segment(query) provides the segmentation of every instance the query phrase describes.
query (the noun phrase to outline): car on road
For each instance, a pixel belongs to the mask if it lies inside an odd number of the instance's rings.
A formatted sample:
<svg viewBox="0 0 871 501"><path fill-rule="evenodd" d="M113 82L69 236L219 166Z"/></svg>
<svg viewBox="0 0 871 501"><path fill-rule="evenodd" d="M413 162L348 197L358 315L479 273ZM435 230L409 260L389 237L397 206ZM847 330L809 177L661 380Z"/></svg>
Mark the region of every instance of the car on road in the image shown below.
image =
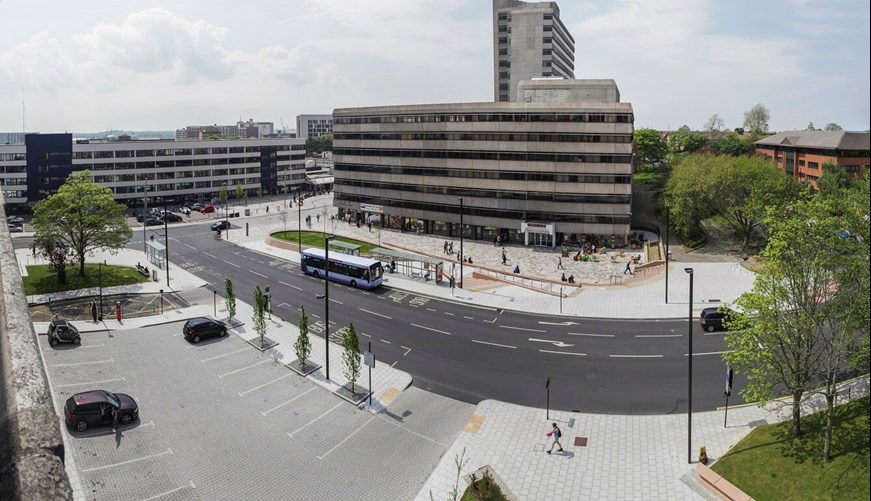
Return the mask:
<svg viewBox="0 0 871 501"><path fill-rule="evenodd" d="M211 226L211 230L214 231L218 231L228 229L232 226L231 225L228 220L221 220L214 222Z"/></svg>
<svg viewBox="0 0 871 501"><path fill-rule="evenodd" d="M202 339L208 337L224 337L227 333L227 326L221 321L205 317L198 317L188 320L183 327L183 334L186 339L194 343L198 343Z"/></svg>
<svg viewBox="0 0 871 501"><path fill-rule="evenodd" d="M50 346L54 347L62 343L72 343L76 345L80 345L81 341L78 329L66 320L55 319L50 322L47 334Z"/></svg>
<svg viewBox="0 0 871 501"><path fill-rule="evenodd" d="M204 205L203 203L197 202L195 203L194 203L190 206L191 210L196 211L200 211L200 210Z"/></svg>
<svg viewBox="0 0 871 501"><path fill-rule="evenodd" d="M8 231L11 233L23 232L24 231L23 226L20 225L8 224Z"/></svg>
<svg viewBox="0 0 871 501"><path fill-rule="evenodd" d="M113 412L118 414L118 423L126 425L138 418L139 412L138 406L134 399L128 395L121 393L114 393L103 390L94 390L75 394L69 398L64 405L64 415L66 423L70 426L81 432L91 426L112 425L114 417Z"/></svg>
<svg viewBox="0 0 871 501"><path fill-rule="evenodd" d="M160 225L162 224L162 221L156 217L150 216L146 218L144 222L145 226Z"/></svg>
<svg viewBox="0 0 871 501"><path fill-rule="evenodd" d="M11 215L13 216L7 216L6 220L8 225L15 225L20 226L24 224L24 219L18 216L17 216Z"/></svg>
<svg viewBox="0 0 871 501"><path fill-rule="evenodd" d="M179 212L189 216L191 213L191 208L189 207L182 207L177 211Z"/></svg>
<svg viewBox="0 0 871 501"><path fill-rule="evenodd" d="M735 314L727 308L721 307L709 307L702 310L700 314L699 321L703 329L709 332L726 329L725 328L724 322L730 322Z"/></svg>
<svg viewBox="0 0 871 501"><path fill-rule="evenodd" d="M202 213L211 213L215 212L215 207L212 205L204 205L198 210Z"/></svg>
<svg viewBox="0 0 871 501"><path fill-rule="evenodd" d="M162 215L163 219L169 222L175 222L182 221L182 217L179 215L175 213L167 211Z"/></svg>

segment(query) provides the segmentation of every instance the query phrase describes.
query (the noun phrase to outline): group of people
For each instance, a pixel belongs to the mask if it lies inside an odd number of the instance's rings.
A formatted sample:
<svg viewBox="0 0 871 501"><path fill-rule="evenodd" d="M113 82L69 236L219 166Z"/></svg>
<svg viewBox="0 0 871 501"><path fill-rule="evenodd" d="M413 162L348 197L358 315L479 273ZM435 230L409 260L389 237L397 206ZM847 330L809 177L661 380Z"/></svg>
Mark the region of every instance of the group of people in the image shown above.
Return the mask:
<svg viewBox="0 0 871 501"><path fill-rule="evenodd" d="M450 255L454 253L453 248L453 242L450 242L446 240L443 245L443 250L445 254Z"/></svg>
<svg viewBox="0 0 871 501"><path fill-rule="evenodd" d="M567 278L565 273L563 271L561 278L561 282L566 282L572 284L576 283L575 278L573 274L570 274Z"/></svg>
<svg viewBox="0 0 871 501"><path fill-rule="evenodd" d="M496 235L494 238L493 243L494 241L494 246L503 246L508 242L508 238L507 233L505 236L501 235Z"/></svg>
<svg viewBox="0 0 871 501"><path fill-rule="evenodd" d="M150 272L148 267L146 265L145 267L141 266L139 262L137 262L136 267L139 272L146 276L150 276Z"/></svg>

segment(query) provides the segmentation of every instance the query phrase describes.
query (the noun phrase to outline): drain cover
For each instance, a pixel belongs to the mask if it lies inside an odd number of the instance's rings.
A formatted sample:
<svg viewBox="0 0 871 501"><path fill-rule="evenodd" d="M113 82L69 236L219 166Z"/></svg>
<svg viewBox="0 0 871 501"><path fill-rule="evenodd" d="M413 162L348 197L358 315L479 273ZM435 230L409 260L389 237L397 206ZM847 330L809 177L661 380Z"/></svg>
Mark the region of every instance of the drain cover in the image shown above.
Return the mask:
<svg viewBox="0 0 871 501"><path fill-rule="evenodd" d="M586 447L588 439L585 437L576 437L574 443L575 446L580 447Z"/></svg>

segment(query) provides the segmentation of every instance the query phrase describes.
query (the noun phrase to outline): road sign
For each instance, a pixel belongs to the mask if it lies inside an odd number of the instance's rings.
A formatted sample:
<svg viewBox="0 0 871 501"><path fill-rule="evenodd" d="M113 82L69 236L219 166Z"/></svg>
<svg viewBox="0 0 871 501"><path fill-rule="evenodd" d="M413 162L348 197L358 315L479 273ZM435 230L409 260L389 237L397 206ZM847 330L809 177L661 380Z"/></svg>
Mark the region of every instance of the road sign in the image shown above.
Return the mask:
<svg viewBox="0 0 871 501"><path fill-rule="evenodd" d="M727 366L725 381L725 395L730 397L731 393L733 375L733 371L731 367Z"/></svg>
<svg viewBox="0 0 871 501"><path fill-rule="evenodd" d="M364 358L364 364L370 368L374 368L375 366L375 358L373 353L369 351L365 351L363 354Z"/></svg>

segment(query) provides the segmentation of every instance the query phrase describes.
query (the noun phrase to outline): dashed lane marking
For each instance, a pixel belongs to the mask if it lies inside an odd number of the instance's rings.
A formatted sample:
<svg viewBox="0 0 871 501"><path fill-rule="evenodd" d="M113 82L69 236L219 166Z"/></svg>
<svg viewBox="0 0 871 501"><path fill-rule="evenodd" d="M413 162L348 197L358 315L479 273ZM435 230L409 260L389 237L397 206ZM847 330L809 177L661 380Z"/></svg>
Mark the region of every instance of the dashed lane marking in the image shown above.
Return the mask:
<svg viewBox="0 0 871 501"><path fill-rule="evenodd" d="M364 312L384 318L392 320L392 317L387 316L382 314L370 311L362 308L358 308L360 312L361 311Z"/></svg>
<svg viewBox="0 0 871 501"><path fill-rule="evenodd" d="M509 326L505 325L501 325L498 327L508 329L525 331L542 333L546 333L547 331L545 330L533 329L518 327Z"/></svg>
<svg viewBox="0 0 871 501"><path fill-rule="evenodd" d="M301 288L288 283L281 281L278 282L278 283L285 286L293 288L297 290L304 290Z"/></svg>
<svg viewBox="0 0 871 501"><path fill-rule="evenodd" d="M663 334L661 335L635 335L636 338L661 338L678 337L682 337L682 334Z"/></svg>
<svg viewBox="0 0 871 501"><path fill-rule="evenodd" d="M444 331L424 326L413 323L409 324L411 325L422 329L428 330L439 333L449 335L451 335L451 333Z"/></svg>
<svg viewBox="0 0 871 501"><path fill-rule="evenodd" d="M494 346L506 348L516 349L518 347L514 346L501 344L489 342L481 341L473 339L472 338L471 342L482 344Z"/></svg>
<svg viewBox="0 0 871 501"><path fill-rule="evenodd" d="M587 356L587 353L567 352L540 349L539 352L557 354L564 355L583 356Z"/></svg>
<svg viewBox="0 0 871 501"><path fill-rule="evenodd" d="M256 272L252 270L249 270L250 273L258 276L264 278L268 278L267 276L260 273Z"/></svg>
<svg viewBox="0 0 871 501"><path fill-rule="evenodd" d="M229 265L239 268L241 268L242 267L236 264L226 260L221 260L224 262Z"/></svg>
<svg viewBox="0 0 871 501"><path fill-rule="evenodd" d="M662 355L609 355L610 358L661 358L664 356Z"/></svg>
<svg viewBox="0 0 871 501"><path fill-rule="evenodd" d="M581 333L577 333L569 332L566 334L571 335L577 336L596 337L610 337L612 338L616 336L612 334L603 334Z"/></svg>

